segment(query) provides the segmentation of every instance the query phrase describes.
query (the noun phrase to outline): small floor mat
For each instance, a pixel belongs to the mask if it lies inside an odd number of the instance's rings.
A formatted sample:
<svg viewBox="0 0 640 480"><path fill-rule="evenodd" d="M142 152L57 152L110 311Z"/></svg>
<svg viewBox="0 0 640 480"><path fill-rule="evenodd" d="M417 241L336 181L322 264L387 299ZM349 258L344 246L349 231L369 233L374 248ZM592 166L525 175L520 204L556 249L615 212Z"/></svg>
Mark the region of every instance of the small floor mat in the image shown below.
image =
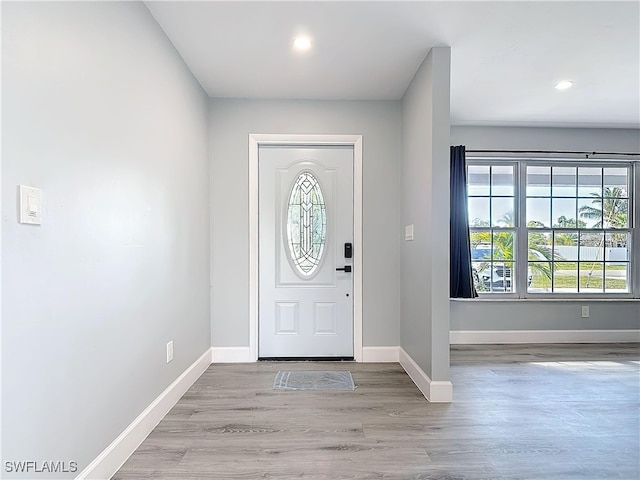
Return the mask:
<svg viewBox="0 0 640 480"><path fill-rule="evenodd" d="M274 379L273 390L343 390L352 391L356 388L350 371L279 371Z"/></svg>

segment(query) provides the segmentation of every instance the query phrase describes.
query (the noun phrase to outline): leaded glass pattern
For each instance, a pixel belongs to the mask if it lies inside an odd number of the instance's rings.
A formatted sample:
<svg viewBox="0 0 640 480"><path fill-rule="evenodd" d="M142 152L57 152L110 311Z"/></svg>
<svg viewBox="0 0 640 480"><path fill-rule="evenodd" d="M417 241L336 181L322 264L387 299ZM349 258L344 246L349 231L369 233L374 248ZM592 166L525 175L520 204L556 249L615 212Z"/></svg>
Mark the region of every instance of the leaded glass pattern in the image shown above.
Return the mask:
<svg viewBox="0 0 640 480"><path fill-rule="evenodd" d="M297 177L292 187L288 202L287 219L287 231L289 251L292 260L299 273L304 276L310 276L314 273L321 261L326 241L326 207L323 193L317 178L309 171L303 171Z"/></svg>

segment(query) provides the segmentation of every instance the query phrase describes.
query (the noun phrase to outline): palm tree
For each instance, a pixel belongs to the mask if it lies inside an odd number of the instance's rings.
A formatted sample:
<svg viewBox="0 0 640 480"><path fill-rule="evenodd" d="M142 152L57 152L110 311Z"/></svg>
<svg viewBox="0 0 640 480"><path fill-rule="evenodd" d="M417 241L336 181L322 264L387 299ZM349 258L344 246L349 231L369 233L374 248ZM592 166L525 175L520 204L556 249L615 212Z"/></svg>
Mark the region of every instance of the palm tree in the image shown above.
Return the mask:
<svg viewBox="0 0 640 480"><path fill-rule="evenodd" d="M604 191L604 198L594 193L590 194L595 198L592 202L593 206L583 205L579 210L580 216L587 219L598 220L592 228L625 228L628 224L627 210L628 200L623 197L627 194L619 187L606 187ZM597 264L594 262L588 275L586 285L588 287L594 270ZM600 252L605 240L604 235L601 235L598 245L598 252ZM595 259L598 260L598 255Z"/></svg>
<svg viewBox="0 0 640 480"><path fill-rule="evenodd" d="M573 218L568 218L564 216L559 216L557 222L552 226L555 228L584 228L588 225L582 220L577 220L577 221ZM556 233L555 236L554 241L556 245L560 245L573 246L577 245L578 237L577 233L570 233L564 232L562 233Z"/></svg>
<svg viewBox="0 0 640 480"><path fill-rule="evenodd" d="M553 227L556 228L585 228L587 223L582 220L577 220L577 221L573 218L568 218L563 215L563 216L558 217L557 222Z"/></svg>
<svg viewBox="0 0 640 480"><path fill-rule="evenodd" d="M550 284L552 279L552 273L556 266L555 261L562 260L562 256L554 251L548 241L548 237L544 233L533 230L529 230L528 243L528 252L529 268L532 274L543 277L546 283ZM537 228L545 226L538 221L531 221L526 225L531 228Z"/></svg>
<svg viewBox="0 0 640 480"><path fill-rule="evenodd" d="M627 226L627 208L628 202L626 198L619 198L625 196L625 192L619 187L605 187L604 198L594 193L590 194L595 198L592 202L593 206L585 205L579 208L580 217L597 221L593 228L623 228Z"/></svg>
<svg viewBox="0 0 640 480"><path fill-rule="evenodd" d="M530 232L528 238L528 260L533 263L528 264L529 272L543 277L550 282L552 277L552 271L555 265L553 261L563 259L560 255L554 253L543 233ZM475 232L471 234L472 249L482 244L486 245L493 244L493 261L509 266L513 265L515 259L514 242L514 233L510 231L504 231L494 230L492 235L491 231ZM512 227L514 223L514 213L510 210L497 222L504 227ZM478 272L489 267L491 253L486 253L482 260L487 260L478 266ZM539 222L532 221L528 223L528 227L543 227Z"/></svg>
<svg viewBox="0 0 640 480"><path fill-rule="evenodd" d="M554 258L553 249L548 245L546 237L541 233L529 232L528 241L528 260L534 262L548 261L544 263L533 263L528 266L532 272L541 274L550 280L551 278L552 261ZM496 252L494 258L504 259L510 261L514 261L513 252L513 235L505 232L501 232L494 235L494 244ZM514 225L514 215L513 211L509 211L497 222L506 227L510 227ZM543 224L537 221L529 221L527 227L544 227ZM562 258L556 253L555 260Z"/></svg>

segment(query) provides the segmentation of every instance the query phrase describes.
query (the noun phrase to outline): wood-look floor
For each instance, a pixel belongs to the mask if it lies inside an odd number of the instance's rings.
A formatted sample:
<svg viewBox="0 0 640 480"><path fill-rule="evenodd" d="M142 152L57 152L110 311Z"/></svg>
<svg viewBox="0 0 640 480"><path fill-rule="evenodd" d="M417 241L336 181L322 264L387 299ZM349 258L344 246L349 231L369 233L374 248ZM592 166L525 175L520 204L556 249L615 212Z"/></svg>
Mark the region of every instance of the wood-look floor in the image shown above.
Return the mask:
<svg viewBox="0 0 640 480"><path fill-rule="evenodd" d="M418 479L464 480L487 479L618 479L635 480L640 478L640 352L638 344L612 345L478 346L453 348L451 374L454 387L453 404L429 404L398 364L312 363L266 363L211 366L115 475L115 479L181 480L226 479ZM280 369L351 370L357 389L353 391L272 391L274 376Z"/></svg>

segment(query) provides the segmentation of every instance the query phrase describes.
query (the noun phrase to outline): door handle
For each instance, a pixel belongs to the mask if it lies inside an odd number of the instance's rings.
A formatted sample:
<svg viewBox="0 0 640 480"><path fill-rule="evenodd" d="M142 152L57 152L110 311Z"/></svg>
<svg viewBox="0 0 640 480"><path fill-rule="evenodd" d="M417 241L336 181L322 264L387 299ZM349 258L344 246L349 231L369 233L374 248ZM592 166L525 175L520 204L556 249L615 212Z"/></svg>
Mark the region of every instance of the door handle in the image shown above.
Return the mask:
<svg viewBox="0 0 640 480"><path fill-rule="evenodd" d="M341 268L336 268L336 271L343 271L349 273L352 271L352 267L349 265L347 265Z"/></svg>

